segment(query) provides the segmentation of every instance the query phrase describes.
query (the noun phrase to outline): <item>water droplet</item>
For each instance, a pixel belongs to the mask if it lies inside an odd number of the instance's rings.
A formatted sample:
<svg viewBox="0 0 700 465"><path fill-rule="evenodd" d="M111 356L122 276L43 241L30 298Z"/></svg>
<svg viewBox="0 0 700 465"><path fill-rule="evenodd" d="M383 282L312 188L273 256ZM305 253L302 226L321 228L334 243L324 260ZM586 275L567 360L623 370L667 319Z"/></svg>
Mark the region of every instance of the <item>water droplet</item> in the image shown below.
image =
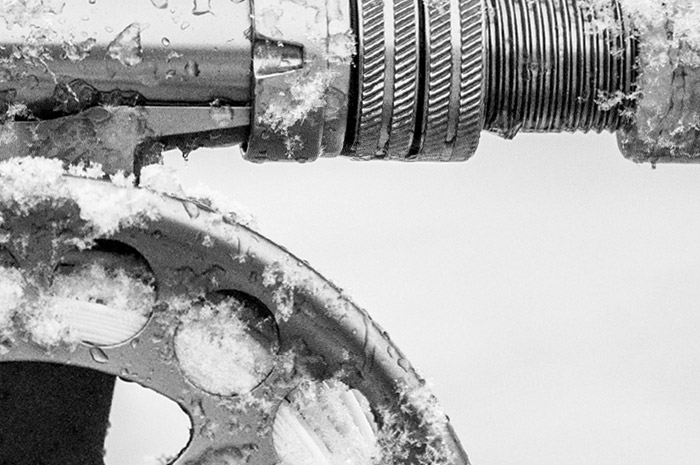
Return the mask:
<svg viewBox="0 0 700 465"><path fill-rule="evenodd" d="M105 30L107 33L111 33L115 30L110 26L106 26L105 29Z"/></svg>
<svg viewBox="0 0 700 465"><path fill-rule="evenodd" d="M194 0L192 14L197 16L206 14L211 13L211 9L210 0Z"/></svg>
<svg viewBox="0 0 700 465"><path fill-rule="evenodd" d="M185 30L189 28L190 24L190 23L186 21L182 23L180 27L181 30Z"/></svg>
<svg viewBox="0 0 700 465"><path fill-rule="evenodd" d="M167 80L171 79L175 77L177 73L176 70L172 69L169 69L165 74L165 79Z"/></svg>
<svg viewBox="0 0 700 465"><path fill-rule="evenodd" d="M96 0L88 0L89 2L89 4L95 4L96 2Z"/></svg>
<svg viewBox="0 0 700 465"><path fill-rule="evenodd" d="M95 362L102 364L107 363L109 362L109 358L105 352L101 349L98 347L92 347L89 351L92 358Z"/></svg>
<svg viewBox="0 0 700 465"><path fill-rule="evenodd" d="M402 368L404 371L408 372L410 368L409 362L405 359L403 358L399 358L397 362L397 363L401 369Z"/></svg>
<svg viewBox="0 0 700 465"><path fill-rule="evenodd" d="M136 349L138 346L140 342L139 338L135 338L130 342L130 346L132 349Z"/></svg>
<svg viewBox="0 0 700 465"><path fill-rule="evenodd" d="M198 206L192 202L186 201L183 204L186 211L190 218L195 219L200 216L200 210Z"/></svg>
<svg viewBox="0 0 700 465"><path fill-rule="evenodd" d="M159 9L166 9L168 6L168 0L151 0L152 5L156 8Z"/></svg>
<svg viewBox="0 0 700 465"><path fill-rule="evenodd" d="M199 76L200 72L199 66L197 62L189 59L185 66L185 71L188 75L192 77L196 77Z"/></svg>
<svg viewBox="0 0 700 465"><path fill-rule="evenodd" d="M141 30L141 25L137 23L133 23L120 32L117 36L109 45L107 53L110 58L118 60L125 66L134 66L142 62Z"/></svg>
<svg viewBox="0 0 700 465"><path fill-rule="evenodd" d="M82 16L81 19L81 21L86 22L90 20L89 16Z"/></svg>
<svg viewBox="0 0 700 465"><path fill-rule="evenodd" d="M171 43L169 38L165 37L164 36L161 40L161 43L164 47L168 47L170 44Z"/></svg>
<svg viewBox="0 0 700 465"><path fill-rule="evenodd" d="M395 351L392 346L387 346L387 353L390 358L394 358L396 354Z"/></svg>

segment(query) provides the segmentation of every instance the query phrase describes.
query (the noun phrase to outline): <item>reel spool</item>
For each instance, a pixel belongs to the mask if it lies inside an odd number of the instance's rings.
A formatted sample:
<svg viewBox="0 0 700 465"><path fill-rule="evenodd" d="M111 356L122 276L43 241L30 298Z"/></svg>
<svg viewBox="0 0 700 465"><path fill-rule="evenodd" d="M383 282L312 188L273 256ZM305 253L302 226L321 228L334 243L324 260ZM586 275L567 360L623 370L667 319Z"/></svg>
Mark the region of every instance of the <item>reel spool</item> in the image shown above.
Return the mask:
<svg viewBox="0 0 700 465"><path fill-rule="evenodd" d="M468 465L469 461L447 420L420 377L382 329L340 291L301 260L245 226L200 202L57 172L60 162L24 158L0 173L0 256L0 289L5 289L5 310L0 312L0 362L41 362L87 368L141 384L177 402L192 421L191 441L171 464L239 464L357 463L357 450L373 451L367 463ZM341 420L314 426L313 405L326 411L327 420L336 409ZM23 179L32 185L10 187Z"/></svg>

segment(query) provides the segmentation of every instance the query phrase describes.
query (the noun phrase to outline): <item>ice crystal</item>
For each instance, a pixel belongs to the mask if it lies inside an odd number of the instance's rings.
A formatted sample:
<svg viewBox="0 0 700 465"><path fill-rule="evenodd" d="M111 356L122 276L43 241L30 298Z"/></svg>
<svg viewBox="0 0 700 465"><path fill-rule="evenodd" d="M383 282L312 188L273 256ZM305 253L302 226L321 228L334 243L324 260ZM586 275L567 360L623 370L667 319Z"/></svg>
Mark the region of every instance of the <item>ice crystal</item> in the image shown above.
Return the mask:
<svg viewBox="0 0 700 465"><path fill-rule="evenodd" d="M381 417L381 427L378 434L378 440L382 450L382 464L396 464L403 463L410 459L416 464L425 465L446 465L452 461L453 455L445 440L448 434L447 427L448 421L437 400L432 393L427 384L423 384L419 387L410 387L403 385L398 388L399 400L398 406L383 406L378 409Z"/></svg>
<svg viewBox="0 0 700 465"><path fill-rule="evenodd" d="M81 61L88 57L92 49L96 46L97 42L95 38L89 38L80 42L69 41L63 43L64 58L74 62Z"/></svg>
<svg viewBox="0 0 700 465"><path fill-rule="evenodd" d="M119 33L115 39L108 45L108 56L113 59L117 60L126 66L134 66L142 62L142 56L141 33L142 29L141 25L137 23L132 23Z"/></svg>
<svg viewBox="0 0 700 465"><path fill-rule="evenodd" d="M305 120L310 113L321 108L325 105L325 94L336 73L332 71L317 71L306 76L298 76L291 78L286 90L279 93L275 99L269 102L264 114L260 116L260 123L269 127L276 132L286 133L294 125Z"/></svg>

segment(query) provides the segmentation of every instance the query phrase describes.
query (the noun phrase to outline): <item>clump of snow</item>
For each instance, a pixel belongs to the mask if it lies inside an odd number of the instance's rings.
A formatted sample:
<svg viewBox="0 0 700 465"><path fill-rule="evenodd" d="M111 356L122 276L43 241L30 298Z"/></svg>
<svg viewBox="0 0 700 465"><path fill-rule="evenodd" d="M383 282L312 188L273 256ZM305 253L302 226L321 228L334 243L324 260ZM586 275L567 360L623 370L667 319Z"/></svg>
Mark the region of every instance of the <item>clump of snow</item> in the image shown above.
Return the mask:
<svg viewBox="0 0 700 465"><path fill-rule="evenodd" d="M70 299L100 303L116 309L133 312L144 317L148 316L155 301L155 293L152 284L145 283L130 277L124 269L108 270L96 263L69 274L61 274L55 277L51 289L52 296Z"/></svg>
<svg viewBox="0 0 700 465"><path fill-rule="evenodd" d="M288 320L291 316L293 312L294 302L294 295L297 287L305 281L302 277L299 271L291 266L278 262L274 262L265 267L262 275L263 281L263 285L271 289L272 298L276 307L277 313L282 321Z"/></svg>
<svg viewBox="0 0 700 465"><path fill-rule="evenodd" d="M385 406L378 408L381 420L381 427L378 433L378 441L382 450L382 464L395 464L404 463L410 459L416 464L425 465L446 465L452 462L453 454L444 440L448 434L448 420L428 385L424 383L420 387L414 388L403 386L398 388L399 400L398 406L389 407Z"/></svg>
<svg viewBox="0 0 700 465"><path fill-rule="evenodd" d="M123 268L107 269L96 262L67 274L60 274L54 277L52 285L33 298L24 302L21 317L22 325L34 342L47 347L63 344L72 345L84 342L100 345L110 345L123 342L131 338L146 324L156 297L153 285L131 277Z"/></svg>
<svg viewBox="0 0 700 465"><path fill-rule="evenodd" d="M7 207L15 213L21 215L25 215L40 205L47 202L58 205L63 203L68 195L68 191L62 185L63 167L61 161L39 158L17 158L0 163L0 205Z"/></svg>
<svg viewBox="0 0 700 465"><path fill-rule="evenodd" d="M7 336L11 330L13 316L18 309L24 297L24 280L19 270L0 266L0 340Z"/></svg>
<svg viewBox="0 0 700 465"><path fill-rule="evenodd" d="M362 394L335 380L320 382L305 380L279 407L273 426L273 442L282 465L372 465L381 456L376 434L377 428L367 401Z"/></svg>
<svg viewBox="0 0 700 465"><path fill-rule="evenodd" d="M676 159L687 158L700 158L700 28L700 8L695 0L675 0L662 2L655 0L618 0L624 14L623 21L633 29L639 44L637 91L632 95L603 96L599 100L604 106L614 104L622 99L635 102L636 107L631 117L634 124L631 132L622 132L620 139L624 150L645 152L628 154L631 158L642 160L670 156ZM614 34L621 34L621 21L617 16L614 2L607 0L581 0L578 5L587 13L594 32L608 31Z"/></svg>
<svg viewBox="0 0 700 465"><path fill-rule="evenodd" d="M326 92L335 76L335 72L328 70L322 71L318 70L308 75L295 75L289 78L286 89L278 93L273 100L269 101L263 115L259 116L259 122L276 132L287 134L290 128L296 124L304 121L310 113L324 107Z"/></svg>
<svg viewBox="0 0 700 465"><path fill-rule="evenodd" d="M15 215L25 216L41 205L60 206L72 201L80 208L80 218L86 221L89 232L84 241L85 246L97 237L110 236L122 228L134 226L143 227L150 221L158 219L160 206L163 201L158 195L143 189L128 189L112 190L96 189L91 183L79 184L66 182L62 161L42 158L23 157L0 162L0 206ZM112 178L117 185L128 184L130 179L118 174ZM94 172L88 171L87 176L93 176Z"/></svg>
<svg viewBox="0 0 700 465"><path fill-rule="evenodd" d="M266 343L256 338L239 315L243 308L241 303L231 296L216 305L206 301L198 305L191 305L188 311L180 317L180 323L174 338L175 353L184 374L194 385L210 393L227 396L249 393L270 374L274 364L274 355ZM170 306L175 310L184 304L176 304Z"/></svg>

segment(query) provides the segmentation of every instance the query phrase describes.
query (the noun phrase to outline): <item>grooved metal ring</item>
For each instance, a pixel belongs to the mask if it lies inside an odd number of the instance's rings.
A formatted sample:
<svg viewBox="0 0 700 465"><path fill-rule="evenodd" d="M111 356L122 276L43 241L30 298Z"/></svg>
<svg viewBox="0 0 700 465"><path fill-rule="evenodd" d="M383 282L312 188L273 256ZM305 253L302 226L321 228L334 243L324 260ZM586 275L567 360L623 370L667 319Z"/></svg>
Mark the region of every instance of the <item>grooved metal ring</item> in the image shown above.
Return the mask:
<svg viewBox="0 0 700 465"><path fill-rule="evenodd" d="M388 149L389 157L403 159L408 156L413 142L414 136L418 99L418 46L419 42L418 15L418 3L414 0L394 0L394 35L395 39L394 50L393 108L391 116L391 127L389 137Z"/></svg>
<svg viewBox="0 0 700 465"><path fill-rule="evenodd" d="M418 159L423 160L442 160L448 158L451 147L446 146L448 139L448 128L450 124L450 106L453 100L452 89L453 73L458 72L458 68L455 64L456 58L452 53L453 40L452 33L452 0L438 0L424 4L426 25L424 29L426 36L426 71L427 75L424 118L424 139Z"/></svg>
<svg viewBox="0 0 700 465"><path fill-rule="evenodd" d="M418 0L394 0L383 4L375 0L361 0L359 7L359 30L360 44L359 67L359 87L360 101L355 155L363 159L379 158L447 161L468 159L475 151L483 124L481 103L483 70L482 7L481 0L440 0L429 2ZM421 22L420 8L423 12Z"/></svg>
<svg viewBox="0 0 700 465"><path fill-rule="evenodd" d="M360 158L374 158L378 152L384 108L384 80L386 75L384 27L385 20L383 2L379 0L363 0L359 3L361 20L359 33L360 43L360 65L359 69L360 81L360 100L357 153Z"/></svg>
<svg viewBox="0 0 700 465"><path fill-rule="evenodd" d="M452 154L451 160L466 160L474 154L478 145L483 124L482 94L483 70L483 9L481 0L460 0L461 49L459 111L456 140Z"/></svg>

